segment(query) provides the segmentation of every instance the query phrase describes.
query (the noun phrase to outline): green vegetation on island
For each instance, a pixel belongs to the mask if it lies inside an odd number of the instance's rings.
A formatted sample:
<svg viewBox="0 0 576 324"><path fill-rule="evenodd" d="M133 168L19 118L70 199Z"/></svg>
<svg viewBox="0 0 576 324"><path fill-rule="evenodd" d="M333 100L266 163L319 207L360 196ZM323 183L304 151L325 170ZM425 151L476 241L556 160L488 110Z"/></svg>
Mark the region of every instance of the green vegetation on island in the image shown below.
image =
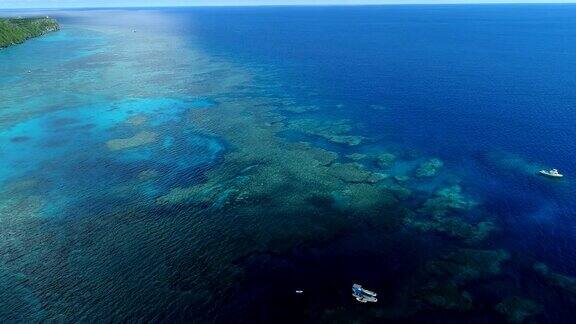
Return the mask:
<svg viewBox="0 0 576 324"><path fill-rule="evenodd" d="M40 36L50 32L56 31L60 28L58 23L55 19L47 17L43 17L39 18L0 18L0 48L8 47L9 46L22 43L28 39Z"/></svg>

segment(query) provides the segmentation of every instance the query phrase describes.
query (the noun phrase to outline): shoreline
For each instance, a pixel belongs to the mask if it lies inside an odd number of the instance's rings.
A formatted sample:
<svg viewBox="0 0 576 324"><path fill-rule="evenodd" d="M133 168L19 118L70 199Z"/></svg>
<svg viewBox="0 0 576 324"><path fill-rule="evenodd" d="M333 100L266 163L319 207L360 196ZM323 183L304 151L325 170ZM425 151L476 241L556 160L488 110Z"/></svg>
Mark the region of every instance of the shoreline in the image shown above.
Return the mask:
<svg viewBox="0 0 576 324"><path fill-rule="evenodd" d="M23 43L30 39L42 36L60 30L60 26L56 20L47 16L45 17L15 18L0 18L0 48L6 48Z"/></svg>

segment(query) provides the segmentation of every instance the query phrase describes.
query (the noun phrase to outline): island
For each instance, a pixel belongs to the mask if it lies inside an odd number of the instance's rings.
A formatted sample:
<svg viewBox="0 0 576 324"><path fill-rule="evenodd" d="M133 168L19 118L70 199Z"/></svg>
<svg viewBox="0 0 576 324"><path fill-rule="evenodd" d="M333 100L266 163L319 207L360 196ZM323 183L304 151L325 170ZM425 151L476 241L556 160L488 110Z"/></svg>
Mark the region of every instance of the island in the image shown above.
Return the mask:
<svg viewBox="0 0 576 324"><path fill-rule="evenodd" d="M0 18L0 48L4 48L13 45L22 43L28 39L44 35L45 34L56 31L60 29L58 22L55 19L47 17L38 17L22 18Z"/></svg>

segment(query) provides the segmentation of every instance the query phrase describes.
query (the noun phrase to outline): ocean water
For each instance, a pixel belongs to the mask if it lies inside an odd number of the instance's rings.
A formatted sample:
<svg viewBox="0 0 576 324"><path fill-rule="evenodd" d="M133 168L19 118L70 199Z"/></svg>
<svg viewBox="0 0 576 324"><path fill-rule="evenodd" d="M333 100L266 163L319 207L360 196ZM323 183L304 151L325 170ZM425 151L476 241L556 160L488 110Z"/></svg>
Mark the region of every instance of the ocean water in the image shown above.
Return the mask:
<svg viewBox="0 0 576 324"><path fill-rule="evenodd" d="M569 323L573 317L576 293L574 173L576 108L576 5L453 5L437 6L103 9L50 11L0 11L6 15L50 15L59 18L63 30L0 51L0 300L1 322L384 322L518 322ZM350 294L353 282L379 293L377 304L359 304ZM558 181L538 176L538 169L555 167L567 176Z"/></svg>

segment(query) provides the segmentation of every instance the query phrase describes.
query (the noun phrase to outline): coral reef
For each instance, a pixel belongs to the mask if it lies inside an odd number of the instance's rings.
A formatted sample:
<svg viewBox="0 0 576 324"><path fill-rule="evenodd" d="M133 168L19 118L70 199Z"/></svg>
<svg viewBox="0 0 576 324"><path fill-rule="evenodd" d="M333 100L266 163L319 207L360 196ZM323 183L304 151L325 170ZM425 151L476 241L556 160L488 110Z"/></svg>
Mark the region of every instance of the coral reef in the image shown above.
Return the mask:
<svg viewBox="0 0 576 324"><path fill-rule="evenodd" d="M219 192L218 190L220 186L199 185L186 188L175 188L171 189L169 193L165 195L158 198L156 203L163 204L189 203L200 204L204 204L202 205L210 204L214 201Z"/></svg>
<svg viewBox="0 0 576 324"><path fill-rule="evenodd" d="M501 264L510 258L508 253L502 250L482 250L458 248L458 249L434 260L428 262L424 269L417 271L413 276L413 281L406 286L403 295L406 299L403 303L411 301L420 301L427 308L456 311L462 312L472 310L473 306L473 300L471 294L463 288L475 280L491 277L500 274Z"/></svg>
<svg viewBox="0 0 576 324"><path fill-rule="evenodd" d="M356 146L361 144L363 140L362 136L348 134L352 129L348 120L330 121L325 121L323 122L312 119L300 119L289 122L289 128L306 134L318 136L336 144L344 144L350 146Z"/></svg>
<svg viewBox="0 0 576 324"><path fill-rule="evenodd" d="M469 244L474 244L482 241L488 237L497 227L492 221L483 221L476 224L468 224L458 217L435 217L432 219L408 218L406 220L406 224L414 227L422 231L434 231L463 241Z"/></svg>
<svg viewBox="0 0 576 324"><path fill-rule="evenodd" d="M128 118L126 121L129 125L136 126L140 126L146 123L147 119L148 119L145 115L139 114L140 115L135 115Z"/></svg>
<svg viewBox="0 0 576 324"><path fill-rule="evenodd" d="M26 196L26 195L4 192L0 197L0 226L13 223L27 220L37 218L40 211L44 203L41 197L36 195Z"/></svg>
<svg viewBox="0 0 576 324"><path fill-rule="evenodd" d="M30 140L30 138L26 136L17 136L12 138L9 140L13 143L22 143L26 142Z"/></svg>
<svg viewBox="0 0 576 324"><path fill-rule="evenodd" d="M291 106L287 106L280 109L283 111L299 114L309 112L318 111L320 108L316 106L307 106L289 105Z"/></svg>
<svg viewBox="0 0 576 324"><path fill-rule="evenodd" d="M576 297L576 278L550 271L547 265L540 263L536 263L533 267L535 271L547 281L551 285L560 288L570 294L571 296Z"/></svg>
<svg viewBox="0 0 576 324"><path fill-rule="evenodd" d="M396 184L385 184L384 187L394 193L397 198L401 199L405 199L409 198L412 194L412 191L408 188L407 187Z"/></svg>
<svg viewBox="0 0 576 324"><path fill-rule="evenodd" d="M346 155L346 157L352 160L357 161L365 159L367 156L366 154L354 153L352 154Z"/></svg>
<svg viewBox="0 0 576 324"><path fill-rule="evenodd" d="M371 172L360 164L335 162L339 154L303 142L288 143L277 134L289 129L326 138L332 135L343 135L351 129L347 121L319 122L315 120L301 119L290 122L277 122L281 116L270 111L270 104L254 105L252 98L245 102L236 98L229 101L221 99L217 109L189 111L190 119L197 131L222 138L228 143L229 149L223 157L222 162L207 172L203 183L187 187L174 188L156 200L160 206L179 204L199 204L216 208L227 208L230 213L236 215L250 215L250 222L242 222L242 217L235 222L235 231L241 232L250 237L258 237L258 243L251 243L249 250L263 248L281 250L303 240L319 240L349 226L349 216L365 218L387 227L398 227L405 215L402 211L394 208L396 192L378 183L387 176Z"/></svg>
<svg viewBox="0 0 576 324"><path fill-rule="evenodd" d="M301 142L296 144L292 145L292 147L308 151L312 156L320 165L327 166L333 163L338 158L338 154L335 152L312 146L310 143Z"/></svg>
<svg viewBox="0 0 576 324"><path fill-rule="evenodd" d="M461 240L469 244L474 244L482 241L490 235L498 227L491 221L485 220L474 224L470 224L457 215L450 215L452 211L464 211L472 209L477 204L473 200L467 199L461 192L460 186L456 185L455 186L444 188L437 191L434 196L426 200L422 208L418 209L418 213L412 217L406 219L406 224L422 231L434 231L440 233L449 237Z"/></svg>
<svg viewBox="0 0 576 324"><path fill-rule="evenodd" d="M41 184L38 179L20 179L22 180L10 181L4 185L3 192L2 194L4 194L12 196L18 194L28 193L38 188Z"/></svg>
<svg viewBox="0 0 576 324"><path fill-rule="evenodd" d="M416 169L416 174L415 172L416 177L422 178L427 177L434 177L443 166L445 164L440 160L436 158L431 159L424 162Z"/></svg>
<svg viewBox="0 0 576 324"><path fill-rule="evenodd" d="M431 274L437 277L447 279L457 284L464 284L471 281L500 274L502 264L510 258L508 252L501 250L487 250L467 249L461 248L435 261L430 261L426 266L427 271Z"/></svg>
<svg viewBox="0 0 576 324"><path fill-rule="evenodd" d="M514 296L516 297L510 297L505 299L495 307L496 311L504 316L509 323L521 323L526 321L527 319L543 312L544 308L532 300Z"/></svg>
<svg viewBox="0 0 576 324"><path fill-rule="evenodd" d="M434 197L427 200L419 211L424 214L440 217L447 215L450 211L457 210L469 210L478 204L472 200L466 198L462 193L461 187L458 184L450 187L444 188L436 192Z"/></svg>
<svg viewBox="0 0 576 324"><path fill-rule="evenodd" d="M156 170L150 169L151 170L147 170L141 171L138 175L138 179L144 181L156 178L161 174Z"/></svg>
<svg viewBox="0 0 576 324"><path fill-rule="evenodd" d="M410 177L406 175L398 175L394 176L394 179L398 182L403 183L401 182L406 182L410 180Z"/></svg>
<svg viewBox="0 0 576 324"><path fill-rule="evenodd" d="M106 199L117 199L111 208L95 221L90 210L76 221L51 229L55 239L46 242L40 234L29 241L47 261L45 250L53 248L58 261L64 260L79 273L65 273L65 281L50 275L47 287L60 285L70 290L78 282L91 288L102 282L111 283L112 291L94 289L93 296L105 307L117 301L104 296L125 295L130 281L109 276L105 273L83 271L99 261L118 260L113 266L121 273L130 266L132 273L143 272L142 278L155 278L150 285L137 283L137 289L148 288L153 291L147 302L154 301L163 309L162 302L189 304L189 299L196 298L216 309L230 282L238 281L239 260L260 253L284 252L300 244L334 237L338 233L368 224L385 225L395 229L405 221L417 228L436 231L472 244L482 241L495 226L489 221L469 224L450 213L472 209L476 204L463 195L459 186L444 188L427 201L417 214L408 208L421 203L420 194L413 196L406 174L393 177L379 171L394 174L397 157L391 153L372 155L353 153L343 159L329 148L338 147L347 154L354 150L350 146L360 145L366 139L351 133L357 127L346 120L329 121L310 119L291 120L290 116L318 110L317 106L298 106L288 99L260 97L257 88L241 76L241 72L209 62L214 71L201 71L172 88L205 92L219 102L213 109L186 109L182 138L189 130L220 138L226 143L226 151L216 164L199 170L197 174L171 182L170 158L132 167L130 186L150 187L157 205L149 206L149 200L140 204L137 198L119 200L113 188L106 190ZM496 275L508 255L503 251L460 249L442 258L429 262L416 288L410 290L406 309L413 313L413 303L435 309L465 311L473 308L472 298L463 285L473 280ZM168 134L143 131L132 137L113 139L106 144L110 150L120 150L139 147L173 135L171 129ZM29 195L0 209L0 216L12 218L12 209L32 218L43 204L39 198ZM291 130L318 137L327 149L303 142L291 143L279 134ZM431 177L443 166L441 161L432 159L423 163L416 172L416 176ZM131 126L147 125L146 115L136 115L124 120ZM166 298L156 301L157 291L173 291L181 300ZM178 58L169 59L186 67L188 55L178 51ZM145 97L153 88L129 92ZM437 254L418 260L419 268ZM144 128L121 125L136 133ZM61 307L46 306L57 314ZM68 309L74 309L75 303L63 305ZM137 190L124 190L126 197ZM44 305L54 305L47 296ZM88 229L97 235L84 236ZM442 249L453 243L442 242ZM174 148L180 139L174 136ZM163 67L162 71L177 70ZM152 262L141 262L148 257Z"/></svg>
<svg viewBox="0 0 576 324"><path fill-rule="evenodd" d="M378 154L377 161L379 166L383 168L387 168L391 167L396 160L396 156L394 154L390 153L384 153L379 155Z"/></svg>
<svg viewBox="0 0 576 324"><path fill-rule="evenodd" d="M318 120L314 119L294 119L289 122L288 127L293 130L299 131L303 133L319 135L321 136L326 135L340 135L345 134L351 131L352 127L349 120L323 121Z"/></svg>
<svg viewBox="0 0 576 324"><path fill-rule="evenodd" d="M344 144L350 146L356 146L361 144L363 140L363 137L355 135L339 135L325 134L320 135L333 143L340 144Z"/></svg>
<svg viewBox="0 0 576 324"><path fill-rule="evenodd" d="M371 184L352 184L339 191L334 194L335 198L335 204L337 208L349 214L370 214L379 215L384 207L392 205L397 202L394 196L390 192Z"/></svg>
<svg viewBox="0 0 576 324"><path fill-rule="evenodd" d="M431 310L462 312L472 311L474 307L473 297L468 288L472 288L476 281L496 276L500 273L502 265L509 257L508 252L501 250L485 250L459 248L427 262L425 267L416 269L410 274L409 279L401 284L402 289L396 293L390 306L394 309L402 309L404 314L395 313L395 320L404 316L410 316L417 312ZM390 313L387 305L383 313Z"/></svg>
<svg viewBox="0 0 576 324"><path fill-rule="evenodd" d="M447 310L462 311L466 311L472 309L473 305L472 298L468 292L460 290L456 285L450 282L432 282L418 291L415 297L418 299L423 301L433 307Z"/></svg>
<svg viewBox="0 0 576 324"><path fill-rule="evenodd" d="M155 142L157 138L157 134L154 132L146 131L142 131L129 138L125 138L113 139L106 142L106 144L109 149L114 151L128 149L137 147Z"/></svg>
<svg viewBox="0 0 576 324"><path fill-rule="evenodd" d="M335 163L329 168L328 172L335 177L336 177L345 182L352 183L371 182L369 183L377 182L378 178L373 175L370 171L365 170L361 164L355 163Z"/></svg>

